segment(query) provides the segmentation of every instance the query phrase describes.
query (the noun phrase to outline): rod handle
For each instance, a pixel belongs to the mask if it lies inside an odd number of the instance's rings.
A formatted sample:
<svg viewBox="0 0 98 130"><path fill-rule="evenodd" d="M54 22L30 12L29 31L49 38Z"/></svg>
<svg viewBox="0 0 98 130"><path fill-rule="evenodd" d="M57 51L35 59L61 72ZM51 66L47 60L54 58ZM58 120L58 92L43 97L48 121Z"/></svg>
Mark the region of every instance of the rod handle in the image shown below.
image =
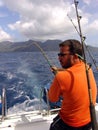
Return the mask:
<svg viewBox="0 0 98 130"><path fill-rule="evenodd" d="M96 117L95 107L93 103L91 103L90 106L90 110L91 120L92 126L92 130L98 130L98 127Z"/></svg>

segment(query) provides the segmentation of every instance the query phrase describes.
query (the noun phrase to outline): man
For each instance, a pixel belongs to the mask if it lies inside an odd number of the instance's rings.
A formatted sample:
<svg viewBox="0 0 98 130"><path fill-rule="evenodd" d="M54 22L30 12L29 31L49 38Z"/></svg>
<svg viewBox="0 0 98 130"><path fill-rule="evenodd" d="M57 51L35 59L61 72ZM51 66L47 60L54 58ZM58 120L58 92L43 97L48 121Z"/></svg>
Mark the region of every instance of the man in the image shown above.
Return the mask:
<svg viewBox="0 0 98 130"><path fill-rule="evenodd" d="M50 87L48 95L51 102L57 102L60 96L62 96L63 100L62 101L61 110L60 110L58 115L53 121L53 122L50 127L50 130L90 130L91 128L91 124L90 111L89 107L90 105L89 98L88 85L87 80L86 69L88 69L89 74L89 78L92 95L92 99L94 104L96 103L96 94L97 96L96 83L93 74L93 73L89 65L86 65L86 67L82 57L82 47L81 43L78 40L70 39L63 42L59 45L60 49L60 53L58 55L59 60L61 65L63 69L63 71L58 71L54 78L54 79Z"/></svg>

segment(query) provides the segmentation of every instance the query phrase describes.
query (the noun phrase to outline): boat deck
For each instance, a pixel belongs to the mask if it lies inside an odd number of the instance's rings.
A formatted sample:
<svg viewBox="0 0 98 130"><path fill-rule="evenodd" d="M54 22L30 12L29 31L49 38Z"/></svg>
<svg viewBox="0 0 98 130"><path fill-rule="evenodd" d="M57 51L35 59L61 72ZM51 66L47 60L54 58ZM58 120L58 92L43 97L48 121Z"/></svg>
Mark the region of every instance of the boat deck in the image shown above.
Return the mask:
<svg viewBox="0 0 98 130"><path fill-rule="evenodd" d="M56 116L56 112L55 114L47 114L46 112L42 113L40 113L37 111L33 111L31 112L19 113L17 114L9 115L2 120L1 118L0 125L0 130L30 130L34 129L37 130L41 130L45 129L48 130L51 122L52 122L52 119Z"/></svg>

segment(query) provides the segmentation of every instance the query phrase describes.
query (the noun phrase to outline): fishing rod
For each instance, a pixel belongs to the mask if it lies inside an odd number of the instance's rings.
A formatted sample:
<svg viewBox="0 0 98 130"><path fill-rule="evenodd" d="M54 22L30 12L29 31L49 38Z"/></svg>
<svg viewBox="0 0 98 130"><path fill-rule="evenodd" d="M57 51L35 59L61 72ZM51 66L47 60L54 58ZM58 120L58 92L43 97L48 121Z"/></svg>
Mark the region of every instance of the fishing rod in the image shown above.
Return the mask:
<svg viewBox="0 0 98 130"><path fill-rule="evenodd" d="M47 56L43 49L42 49L38 43L34 42L33 44L38 48L39 48L39 49L46 60L50 67L51 69L53 66ZM52 71L54 75L58 72L55 70Z"/></svg>
<svg viewBox="0 0 98 130"><path fill-rule="evenodd" d="M79 16L77 7L79 2L75 0L74 1L76 12L77 20L78 24L80 37L82 45L83 55L85 62L86 75L87 79L88 87L89 96L90 106L90 114L91 118L92 130L98 130L97 122L96 118L95 107L92 100L92 96L90 83L89 72L88 73L89 68L87 66L85 52L85 45L84 47L85 42L84 44L85 39L82 34L80 23L80 21L82 17L80 16Z"/></svg>
<svg viewBox="0 0 98 130"><path fill-rule="evenodd" d="M86 49L88 53L91 58L96 69L97 70L98 70L98 66L96 65L96 61L93 56L90 52L87 45L85 44ZM73 25L75 29L79 36L81 36L80 33L74 23L70 16L67 14L67 15L69 19ZM86 37L83 38L86 39Z"/></svg>

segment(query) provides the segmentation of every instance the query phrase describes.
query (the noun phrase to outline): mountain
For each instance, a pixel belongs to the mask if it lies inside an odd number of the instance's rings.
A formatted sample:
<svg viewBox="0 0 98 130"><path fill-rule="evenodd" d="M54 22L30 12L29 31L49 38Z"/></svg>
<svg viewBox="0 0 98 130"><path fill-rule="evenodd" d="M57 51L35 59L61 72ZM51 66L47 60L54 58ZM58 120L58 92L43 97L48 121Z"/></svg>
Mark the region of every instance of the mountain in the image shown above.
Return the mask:
<svg viewBox="0 0 98 130"><path fill-rule="evenodd" d="M35 51L39 51L40 47L41 48L45 51L55 51L59 49L58 47L59 43L63 42L60 40L48 40L44 42L29 40L29 41L19 42L11 42L7 41L3 42L0 43L0 52L28 52Z"/></svg>
<svg viewBox="0 0 98 130"><path fill-rule="evenodd" d="M59 50L59 43L63 42L60 40L56 40L58 39L54 40L48 40L44 42L31 40L26 41L22 42L11 42L7 41L3 42L0 43L0 52L27 52L40 51L41 49L45 51L55 51ZM97 47L88 46L86 47L93 51L98 51L98 47Z"/></svg>

